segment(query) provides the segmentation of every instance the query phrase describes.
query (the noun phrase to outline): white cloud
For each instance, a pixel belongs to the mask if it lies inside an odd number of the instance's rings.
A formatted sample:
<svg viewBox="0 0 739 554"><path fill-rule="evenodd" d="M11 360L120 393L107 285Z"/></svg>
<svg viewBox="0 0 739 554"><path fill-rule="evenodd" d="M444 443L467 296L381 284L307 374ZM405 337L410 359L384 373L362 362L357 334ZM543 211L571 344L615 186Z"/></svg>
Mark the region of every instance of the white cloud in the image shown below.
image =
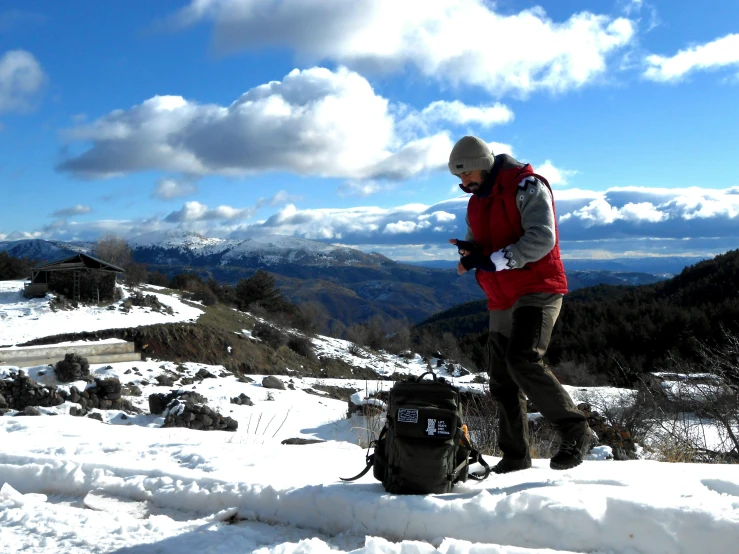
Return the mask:
<svg viewBox="0 0 739 554"><path fill-rule="evenodd" d="M299 196L290 194L284 190L280 190L270 198L260 198L254 207L257 209L267 206L279 206L298 201L303 198Z"/></svg>
<svg viewBox="0 0 739 554"><path fill-rule="evenodd" d="M294 204L285 205L262 221L242 221L254 214L256 208L211 207L197 202L188 202L181 209L162 218L158 217L147 220L74 222L59 221L43 230L43 238L94 240L101 234L112 233L128 237L138 235L142 229L152 230L186 228L209 236L242 239L254 236L277 234L332 242L385 252L402 252L404 260L432 256L453 258L456 250L450 248L447 239L464 237L467 196L460 196L431 205L413 204L384 208L369 205L346 208L300 209ZM603 191L568 189L554 191L563 253L573 252L582 257L583 253L603 251L624 252L641 251L664 255L678 253L717 253L734 248L739 244L739 188L719 189L688 188L683 189L619 187ZM423 255L417 245L426 245Z"/></svg>
<svg viewBox="0 0 739 554"><path fill-rule="evenodd" d="M266 46L289 47L304 61L333 60L351 67L384 71L401 71L410 65L426 76L455 84L476 85L498 96L509 92L525 94L538 89L561 91L579 87L594 80L605 71L608 57L628 45L634 36L635 23L627 18L616 18L582 11L561 22L555 22L539 7L508 15L496 13L494 5L484 0L376 0L372 2L348 2L344 0L259 0L193 0L173 18L177 25L188 26L205 20L214 21L214 46L221 52L262 48Z"/></svg>
<svg viewBox="0 0 739 554"><path fill-rule="evenodd" d="M397 128L396 115L386 99L377 95L363 76L343 68L333 72L323 68L313 68L302 71L294 70L281 81L275 81L250 89L228 107L198 104L178 96L156 96L128 110L116 110L95 121L67 130L64 135L70 143L92 144L88 149L65 160L57 169L86 177L106 177L153 169L198 176L211 174L238 175L269 171L286 171L298 174L354 179L404 179L425 171L444 168L453 143L445 132L436 132L425 136L404 138ZM180 190L168 184L164 191Z"/></svg>
<svg viewBox="0 0 739 554"><path fill-rule="evenodd" d="M715 69L732 66L739 68L739 34L731 34L705 44L682 50L670 57L651 55L645 59L648 66L643 76L651 80L663 82L675 82L680 80L688 74L695 71Z"/></svg>
<svg viewBox="0 0 739 554"><path fill-rule="evenodd" d="M414 221L399 221L394 223L390 223L386 225L382 232L388 234L404 234L425 229L431 226L428 221L412 222Z"/></svg>
<svg viewBox="0 0 739 554"><path fill-rule="evenodd" d="M461 125L478 124L483 127L509 123L514 119L514 113L505 105L498 103L491 105L469 106L459 101L435 101L421 111L420 117L427 121L443 121Z"/></svg>
<svg viewBox="0 0 739 554"><path fill-rule="evenodd" d="M53 217L67 217L77 215L83 215L92 212L92 207L85 205L78 204L72 207L65 208L54 211L51 215Z"/></svg>
<svg viewBox="0 0 739 554"><path fill-rule="evenodd" d="M32 54L23 50L13 50L5 53L0 59L0 112L19 111L24 111L32 108L38 93L46 81L46 76L40 64Z"/></svg>
<svg viewBox="0 0 739 554"><path fill-rule="evenodd" d="M574 212L566 214L560 214L560 222L564 223L573 218L577 219L583 222L586 227L594 225L608 225L621 218L620 210L612 206L602 197L591 202L586 206Z"/></svg>
<svg viewBox="0 0 739 554"><path fill-rule="evenodd" d="M368 206L345 208L300 210L294 205L286 206L263 222L246 225L232 231L231 236L235 238L266 234L283 234L294 235L309 239L344 240L363 242L370 236L385 243L389 235L413 233L431 229L432 224L430 219L446 224L444 229L435 234L446 232L446 227L456 229L458 216L449 217L450 211L437 209L430 210L428 205L410 204L391 208L383 208ZM461 204L457 201L451 201L463 208L467 203ZM436 211L449 213L433 215Z"/></svg>
<svg viewBox="0 0 739 554"><path fill-rule="evenodd" d="M508 144L496 142L487 142L487 143L491 150L494 155L504 154L508 154L515 157L512 146Z"/></svg>
<svg viewBox="0 0 739 554"><path fill-rule="evenodd" d="M391 183L372 180L368 180L364 181L349 181L339 186L338 191L339 196L344 197L354 196L359 197L366 197L382 191L388 190L397 185Z"/></svg>
<svg viewBox="0 0 739 554"><path fill-rule="evenodd" d="M642 222L648 222L653 223L662 221L668 218L670 216L649 202L641 202L639 203L627 203L620 211L620 217L628 221Z"/></svg>
<svg viewBox="0 0 739 554"><path fill-rule="evenodd" d="M198 190L194 183L188 180L180 180L172 178L163 178L158 181L155 189L151 196L165 200L197 194Z"/></svg>
<svg viewBox="0 0 739 554"><path fill-rule="evenodd" d="M439 223L443 223L453 221L457 218L455 215L451 213L443 211L435 211L431 213L419 216L419 220L424 221L432 219Z"/></svg>
<svg viewBox="0 0 739 554"><path fill-rule="evenodd" d="M195 222L199 221L238 220L246 219L253 216L255 209L251 208L238 209L228 206L221 206L214 208L209 208L208 206L195 201L185 203L182 209L172 212L164 218L164 221L171 223Z"/></svg>
<svg viewBox="0 0 739 554"><path fill-rule="evenodd" d="M543 164L535 166L535 172L545 177L551 186L563 185L567 185L569 178L577 174L578 170L568 170L555 167L550 160L546 160Z"/></svg>

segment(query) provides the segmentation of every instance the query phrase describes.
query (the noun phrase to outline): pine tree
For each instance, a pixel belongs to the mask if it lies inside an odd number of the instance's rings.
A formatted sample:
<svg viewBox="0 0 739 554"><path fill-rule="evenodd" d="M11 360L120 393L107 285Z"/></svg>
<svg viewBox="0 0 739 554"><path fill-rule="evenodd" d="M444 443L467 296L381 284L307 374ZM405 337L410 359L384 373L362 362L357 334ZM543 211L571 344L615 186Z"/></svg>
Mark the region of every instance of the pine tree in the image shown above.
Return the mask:
<svg viewBox="0 0 739 554"><path fill-rule="evenodd" d="M252 277L240 280L236 287L236 300L240 310L245 311L253 304L259 304L270 312L278 311L284 307L286 303L282 296L281 292L275 286L274 278L268 273L262 270L258 270Z"/></svg>

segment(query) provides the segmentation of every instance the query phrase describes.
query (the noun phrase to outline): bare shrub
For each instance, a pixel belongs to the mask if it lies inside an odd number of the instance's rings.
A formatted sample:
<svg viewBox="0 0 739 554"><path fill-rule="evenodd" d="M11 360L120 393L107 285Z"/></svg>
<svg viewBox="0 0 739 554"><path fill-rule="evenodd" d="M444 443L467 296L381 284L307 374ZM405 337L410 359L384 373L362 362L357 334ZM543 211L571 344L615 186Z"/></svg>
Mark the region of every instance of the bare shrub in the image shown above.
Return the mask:
<svg viewBox="0 0 739 554"><path fill-rule="evenodd" d="M571 361L563 361L555 366L552 371L561 383L572 386L576 386L591 387L608 385L609 381L606 375L589 371L588 367L584 364Z"/></svg>
<svg viewBox="0 0 739 554"><path fill-rule="evenodd" d="M208 306L213 306L218 302L218 298L216 294L210 287L206 286L199 286L192 294L192 299L196 301L202 302L203 305Z"/></svg>
<svg viewBox="0 0 739 554"><path fill-rule="evenodd" d="M364 357L364 354L360 346L355 343L351 343L348 348L348 352L352 355L360 357Z"/></svg>
<svg viewBox="0 0 739 554"><path fill-rule="evenodd" d="M252 335L258 338L276 350L287 343L287 336L282 331L271 325L262 322L255 324L252 330Z"/></svg>
<svg viewBox="0 0 739 554"><path fill-rule="evenodd" d="M410 325L407 320L393 320L390 322L386 346L387 351L394 354L400 354L408 349L411 344L411 336Z"/></svg>
<svg viewBox="0 0 739 554"><path fill-rule="evenodd" d="M461 352L458 341L455 336L448 332L444 332L441 338L440 350L445 358L454 361L459 361L461 357Z"/></svg>
<svg viewBox="0 0 739 554"><path fill-rule="evenodd" d="M164 273L157 271L149 272L146 281L149 284L165 287L170 287L170 280Z"/></svg>
<svg viewBox="0 0 739 554"><path fill-rule="evenodd" d="M602 417L609 426L628 432L632 440L644 445L658 424L659 412L658 404L653 393L642 385L634 390L628 389L621 389L618 394L606 394L596 389L580 394L579 399L589 405L593 411Z"/></svg>
<svg viewBox="0 0 739 554"><path fill-rule="evenodd" d="M311 301L300 303L297 308L297 312L294 317L293 327L307 334L312 335L327 330L328 326L329 315L325 308L318 302Z"/></svg>
<svg viewBox="0 0 739 554"><path fill-rule="evenodd" d="M482 394L472 394L464 407L464 419L468 426L471 440L482 454L499 457L503 456L498 445L499 413L499 407L485 386ZM528 419L529 437L529 452L532 458L548 458L552 456L559 443L558 435L553 426L542 417L534 417Z"/></svg>
<svg viewBox="0 0 739 554"><path fill-rule="evenodd" d="M498 446L498 409L497 404L485 387L482 394L471 394L464 407L464 421L467 423L471 441L483 454L501 456Z"/></svg>
<svg viewBox="0 0 739 554"><path fill-rule="evenodd" d="M145 264L133 262L128 262L124 268L126 272L124 276L124 281L130 288L138 288L140 284L146 282L148 277L148 272L147 267Z"/></svg>
<svg viewBox="0 0 739 554"><path fill-rule="evenodd" d="M312 341L308 338L303 336L291 336L287 342L287 346L296 353L306 358L311 359L315 358Z"/></svg>
<svg viewBox="0 0 739 554"><path fill-rule="evenodd" d="M699 342L697 346L700 362L687 361L673 357L672 362L676 380L663 383L669 403L673 406L672 414L666 413L662 427L662 431L680 444L688 443L697 455L696 461L739 462L739 336L724 332L723 345L715 346ZM711 426L715 436L707 436L707 425Z"/></svg>
<svg viewBox="0 0 739 554"><path fill-rule="evenodd" d="M347 340L358 345L362 345L363 346L367 344L368 330L366 326L359 324L353 324L347 329L346 334L346 340Z"/></svg>
<svg viewBox="0 0 739 554"><path fill-rule="evenodd" d="M92 255L101 260L119 267L123 267L132 261L132 256L131 249L128 244L124 239L113 234L106 234L97 241L92 249Z"/></svg>
<svg viewBox="0 0 739 554"><path fill-rule="evenodd" d="M360 447L369 448L379 436L385 424L386 416L383 403L387 401L387 392L379 391L370 395L369 393L367 381L365 381L365 398L374 398L378 401L375 403L365 403L357 411L356 409L350 410L349 417L352 421L352 430L356 433L357 439L357 443ZM379 399L383 399L381 403Z"/></svg>

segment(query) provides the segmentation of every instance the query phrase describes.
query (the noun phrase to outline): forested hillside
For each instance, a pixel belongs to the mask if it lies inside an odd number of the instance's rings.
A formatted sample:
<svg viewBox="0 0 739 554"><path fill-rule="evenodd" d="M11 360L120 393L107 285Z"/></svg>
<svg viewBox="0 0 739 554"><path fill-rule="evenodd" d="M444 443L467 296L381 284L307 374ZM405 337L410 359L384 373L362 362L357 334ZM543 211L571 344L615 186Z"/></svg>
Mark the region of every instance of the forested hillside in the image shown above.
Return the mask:
<svg viewBox="0 0 739 554"><path fill-rule="evenodd" d="M654 284L633 287L602 285L580 289L567 295L548 351L551 366L567 361L585 365L589 372L604 374L617 383L630 384L643 372L670 368L672 356L696 361L697 343L722 344L724 332L739 332L739 249L689 267L672 279ZM487 321L485 301L462 304L429 319L416 327L417 334L427 333L437 336L445 332L453 333L476 363L481 364Z"/></svg>

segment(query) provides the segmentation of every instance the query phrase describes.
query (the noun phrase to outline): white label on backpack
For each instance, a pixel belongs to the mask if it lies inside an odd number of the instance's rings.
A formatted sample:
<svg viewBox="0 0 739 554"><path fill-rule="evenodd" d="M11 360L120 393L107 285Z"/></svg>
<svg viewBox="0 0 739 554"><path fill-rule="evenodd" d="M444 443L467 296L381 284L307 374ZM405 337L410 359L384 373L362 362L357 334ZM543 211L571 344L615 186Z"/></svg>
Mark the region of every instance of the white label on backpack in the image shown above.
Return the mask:
<svg viewBox="0 0 739 554"><path fill-rule="evenodd" d="M428 418L427 420L426 431L427 435L432 436L451 436L450 428L448 422L442 419Z"/></svg>
<svg viewBox="0 0 739 554"><path fill-rule="evenodd" d="M398 409L397 422L412 423L418 423L418 409Z"/></svg>

